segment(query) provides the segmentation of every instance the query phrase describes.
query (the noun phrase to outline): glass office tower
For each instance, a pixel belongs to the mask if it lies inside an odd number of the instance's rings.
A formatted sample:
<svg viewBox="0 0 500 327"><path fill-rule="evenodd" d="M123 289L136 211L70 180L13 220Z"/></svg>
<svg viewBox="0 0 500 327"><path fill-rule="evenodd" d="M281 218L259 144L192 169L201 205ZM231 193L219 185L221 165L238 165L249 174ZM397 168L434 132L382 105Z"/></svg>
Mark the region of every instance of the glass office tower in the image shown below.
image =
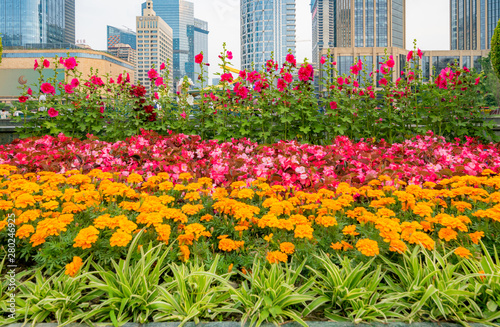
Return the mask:
<svg viewBox="0 0 500 327"><path fill-rule="evenodd" d="M3 45L7 47L14 46L63 44L66 43L74 44L75 38L75 0L0 0L0 30L3 40Z"/></svg>
<svg viewBox="0 0 500 327"><path fill-rule="evenodd" d="M173 30L173 75L175 82L182 78L186 75L194 81L195 77L194 70L194 37L194 3L183 0L154 0L154 6L156 15L162 18ZM141 8L145 9L145 3L143 3Z"/></svg>
<svg viewBox="0 0 500 327"><path fill-rule="evenodd" d="M491 47L491 40L495 28L500 18L500 0L450 0L450 10L451 50L489 50Z"/></svg>
<svg viewBox="0 0 500 327"><path fill-rule="evenodd" d="M295 0L241 0L241 61L242 69L251 69L253 64L256 69L260 70L267 60L274 54L274 59L280 63L284 62L289 50L294 54L296 50L296 11Z"/></svg>
<svg viewBox="0 0 500 327"><path fill-rule="evenodd" d="M107 25L107 45L108 49L120 43L130 45L132 49L137 49L136 42L136 35L135 31L122 29Z"/></svg>
<svg viewBox="0 0 500 327"><path fill-rule="evenodd" d="M313 24L313 59L317 60L323 49L338 47L348 48L353 47L390 47L405 48L405 27L406 23L405 16L405 0L312 0L311 9Z"/></svg>

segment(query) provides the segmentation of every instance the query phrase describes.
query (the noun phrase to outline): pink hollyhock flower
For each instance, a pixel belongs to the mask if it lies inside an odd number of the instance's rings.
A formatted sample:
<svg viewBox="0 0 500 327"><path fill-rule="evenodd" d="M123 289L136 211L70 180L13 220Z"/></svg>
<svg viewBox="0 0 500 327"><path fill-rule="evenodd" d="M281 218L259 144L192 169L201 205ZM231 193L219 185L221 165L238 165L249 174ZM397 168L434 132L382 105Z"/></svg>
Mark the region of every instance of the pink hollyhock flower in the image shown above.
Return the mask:
<svg viewBox="0 0 500 327"><path fill-rule="evenodd" d="M386 78L383 78L379 80L379 83L382 85L386 86L388 82Z"/></svg>
<svg viewBox="0 0 500 327"><path fill-rule="evenodd" d="M337 102L333 101L331 102L330 103L330 107L333 111L334 110L338 108Z"/></svg>
<svg viewBox="0 0 500 327"><path fill-rule="evenodd" d="M103 86L104 84L104 83L101 78L95 75L94 75L88 80L93 84L99 86Z"/></svg>
<svg viewBox="0 0 500 327"><path fill-rule="evenodd" d="M227 51L227 57L230 61L231 60L233 59L233 55L231 51Z"/></svg>
<svg viewBox="0 0 500 327"><path fill-rule="evenodd" d="M164 85L164 82L162 77L160 77L155 80L155 85L158 87Z"/></svg>
<svg viewBox="0 0 500 327"><path fill-rule="evenodd" d="M247 74L246 70L241 70L239 73L239 77L242 79L246 79Z"/></svg>
<svg viewBox="0 0 500 327"><path fill-rule="evenodd" d="M18 99L20 103L25 103L29 98L26 96L20 96Z"/></svg>
<svg viewBox="0 0 500 327"><path fill-rule="evenodd" d="M195 63L200 64L203 62L203 53L201 53L195 56Z"/></svg>
<svg viewBox="0 0 500 327"><path fill-rule="evenodd" d="M53 118L58 116L59 114L59 112L52 107L48 110L48 113L49 117Z"/></svg>
<svg viewBox="0 0 500 327"><path fill-rule="evenodd" d="M221 75L221 82L228 81L226 82L231 82L233 81L233 77L231 73L226 73Z"/></svg>
<svg viewBox="0 0 500 327"><path fill-rule="evenodd" d="M44 68L49 68L50 64L50 62L46 59L44 59L43 64Z"/></svg>
<svg viewBox="0 0 500 327"><path fill-rule="evenodd" d="M122 74L119 74L118 78L117 79L117 83L120 84L122 83L123 79Z"/></svg>
<svg viewBox="0 0 500 327"><path fill-rule="evenodd" d="M59 57L59 62L60 64L64 64L64 58L63 57Z"/></svg>
<svg viewBox="0 0 500 327"><path fill-rule="evenodd" d="M395 66L395 62L392 55L391 55L388 61L387 60L387 65L389 68L393 68Z"/></svg>
<svg viewBox="0 0 500 327"><path fill-rule="evenodd" d="M294 68L296 65L296 60L293 54L287 54L286 58L286 62L287 62L293 65Z"/></svg>
<svg viewBox="0 0 500 327"><path fill-rule="evenodd" d="M166 64L165 63L161 63L160 68L160 70L162 70L166 69Z"/></svg>
<svg viewBox="0 0 500 327"><path fill-rule="evenodd" d="M344 79L342 77L338 77L337 80L338 85L341 86L344 84Z"/></svg>
<svg viewBox="0 0 500 327"><path fill-rule="evenodd" d="M104 113L104 106L101 106L99 110L99 111L101 114Z"/></svg>
<svg viewBox="0 0 500 327"><path fill-rule="evenodd" d="M155 79L159 77L159 76L158 72L154 69L152 69L148 71L148 78L151 79Z"/></svg>
<svg viewBox="0 0 500 327"><path fill-rule="evenodd" d="M284 81L289 84L292 83L293 79L293 78L292 74L288 73L285 73L283 77Z"/></svg>
<svg viewBox="0 0 500 327"><path fill-rule="evenodd" d="M312 65L308 64L304 64L299 70L298 75L300 80L305 82L313 79L312 77L314 70Z"/></svg>
<svg viewBox="0 0 500 327"><path fill-rule="evenodd" d="M73 78L71 81L71 83L70 83L73 88L75 88L79 86L79 84L80 84L78 79L77 78Z"/></svg>
<svg viewBox="0 0 500 327"><path fill-rule="evenodd" d="M480 77L477 77L475 80L475 85L478 85L480 82Z"/></svg>
<svg viewBox="0 0 500 327"><path fill-rule="evenodd" d="M75 58L74 57L70 57L64 61L64 65L66 69L71 70L73 70L77 65L78 67L78 63L77 63Z"/></svg>
<svg viewBox="0 0 500 327"><path fill-rule="evenodd" d="M27 93L28 95L32 96L32 89L30 88L28 88Z"/></svg>
<svg viewBox="0 0 500 327"><path fill-rule="evenodd" d="M74 93L74 90L72 86L70 85L72 84L68 84L64 86L65 91L67 94L71 94Z"/></svg>
<svg viewBox="0 0 500 327"><path fill-rule="evenodd" d="M184 119L186 119L186 115L187 116L185 112L184 112L181 114L179 115Z"/></svg>
<svg viewBox="0 0 500 327"><path fill-rule="evenodd" d="M34 69L35 71L39 66L38 62L35 58Z"/></svg>
<svg viewBox="0 0 500 327"><path fill-rule="evenodd" d="M113 78L110 78L109 82L110 84L114 84L115 82Z"/></svg>
<svg viewBox="0 0 500 327"><path fill-rule="evenodd" d="M51 83L45 82L44 84L43 82L40 88L42 93L47 94L52 94L54 95L56 91L54 87Z"/></svg>
<svg viewBox="0 0 500 327"><path fill-rule="evenodd" d="M419 59L422 59L423 53L419 48L417 52Z"/></svg>
<svg viewBox="0 0 500 327"><path fill-rule="evenodd" d="M323 57L321 57L320 62L323 66L324 65L326 61L326 59L323 55Z"/></svg>
<svg viewBox="0 0 500 327"><path fill-rule="evenodd" d="M386 75L387 74L389 73L391 69L390 68L387 64L383 64L381 67L381 70L382 74Z"/></svg>
<svg viewBox="0 0 500 327"><path fill-rule="evenodd" d="M159 96L157 92L154 92L154 98L158 100L159 98Z"/></svg>
<svg viewBox="0 0 500 327"><path fill-rule="evenodd" d="M126 75L125 83L130 83L130 75L128 72Z"/></svg>
<svg viewBox="0 0 500 327"><path fill-rule="evenodd" d="M287 86L287 84L284 80L280 78L279 80L278 78L277 86L279 91L282 92L284 91Z"/></svg>
<svg viewBox="0 0 500 327"><path fill-rule="evenodd" d="M408 55L407 56L407 62L409 62L413 57L413 51L409 51Z"/></svg>

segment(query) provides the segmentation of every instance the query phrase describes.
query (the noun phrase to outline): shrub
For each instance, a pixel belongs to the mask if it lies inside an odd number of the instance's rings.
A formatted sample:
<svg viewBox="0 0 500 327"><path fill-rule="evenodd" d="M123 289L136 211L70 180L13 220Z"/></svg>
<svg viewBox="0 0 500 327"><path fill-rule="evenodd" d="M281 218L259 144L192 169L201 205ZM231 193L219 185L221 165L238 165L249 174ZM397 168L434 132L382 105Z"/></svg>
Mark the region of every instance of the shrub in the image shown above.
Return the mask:
<svg viewBox="0 0 500 327"><path fill-rule="evenodd" d="M491 60L493 68L498 78L500 78L500 19L499 21L496 28L495 28L493 36L491 40Z"/></svg>

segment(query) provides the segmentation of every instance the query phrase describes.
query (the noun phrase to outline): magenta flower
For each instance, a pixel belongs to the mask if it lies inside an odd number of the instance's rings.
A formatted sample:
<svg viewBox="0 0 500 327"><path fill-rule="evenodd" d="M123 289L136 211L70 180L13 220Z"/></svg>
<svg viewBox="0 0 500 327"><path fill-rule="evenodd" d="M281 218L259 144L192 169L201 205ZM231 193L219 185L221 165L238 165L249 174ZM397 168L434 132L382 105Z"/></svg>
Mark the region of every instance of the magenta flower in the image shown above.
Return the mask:
<svg viewBox="0 0 500 327"><path fill-rule="evenodd" d="M159 77L159 76L158 72L154 69L152 69L148 71L148 78L151 79L155 79Z"/></svg>
<svg viewBox="0 0 500 327"><path fill-rule="evenodd" d="M74 93L74 88L70 85L72 84L68 84L64 86L65 91L67 94L71 94Z"/></svg>
<svg viewBox="0 0 500 327"><path fill-rule="evenodd" d="M330 103L330 107L333 111L334 110L338 108L337 102L333 101L331 102Z"/></svg>
<svg viewBox="0 0 500 327"><path fill-rule="evenodd" d="M280 78L279 80L278 78L277 86L279 91L282 92L284 91L287 86L287 84L284 80Z"/></svg>
<svg viewBox="0 0 500 327"><path fill-rule="evenodd" d="M30 88L28 88L27 93L28 95L32 96L32 89Z"/></svg>
<svg viewBox="0 0 500 327"><path fill-rule="evenodd" d="M52 94L54 95L56 90L55 89L53 85L50 83L46 82L42 84L41 85L40 89L42 93L47 94Z"/></svg>
<svg viewBox="0 0 500 327"><path fill-rule="evenodd" d="M79 80L77 78L73 78L70 84L71 84L72 87L75 88L79 86Z"/></svg>
<svg viewBox="0 0 500 327"><path fill-rule="evenodd" d="M163 78L162 77L158 77L155 81L155 86L160 87L158 86L163 86L164 84Z"/></svg>
<svg viewBox="0 0 500 327"><path fill-rule="evenodd" d="M326 59L323 55L320 60L320 62L323 66L326 62Z"/></svg>
<svg viewBox="0 0 500 327"><path fill-rule="evenodd" d="M77 65L78 67L78 63L77 63L75 58L74 57L70 57L64 61L64 67L69 70L73 70Z"/></svg>
<svg viewBox="0 0 500 327"><path fill-rule="evenodd" d="M385 78L383 78L379 80L379 83L382 85L386 86L388 83L387 79Z"/></svg>
<svg viewBox="0 0 500 327"><path fill-rule="evenodd" d="M53 118L58 116L59 114L59 112L52 107L48 110L47 114L48 112L49 117Z"/></svg>
<svg viewBox="0 0 500 327"><path fill-rule="evenodd" d="M166 64L165 63L161 63L160 68L160 70L162 70L166 69Z"/></svg>
<svg viewBox="0 0 500 327"><path fill-rule="evenodd" d="M44 68L49 68L50 64L50 62L46 59L44 59L43 64Z"/></svg>
<svg viewBox="0 0 500 327"><path fill-rule="evenodd" d="M38 62L35 58L34 69L35 71L39 66Z"/></svg>
<svg viewBox="0 0 500 327"><path fill-rule="evenodd" d="M203 53L201 53L195 56L195 63L197 64L201 64L203 61Z"/></svg>
<svg viewBox="0 0 500 327"><path fill-rule="evenodd" d="M227 51L227 57L230 61L231 60L233 59L233 55L231 51Z"/></svg>
<svg viewBox="0 0 500 327"><path fill-rule="evenodd" d="M413 51L409 51L408 55L407 56L407 62L409 62L413 57Z"/></svg>
<svg viewBox="0 0 500 327"><path fill-rule="evenodd" d="M25 103L29 98L26 96L20 96L18 99L20 103Z"/></svg>

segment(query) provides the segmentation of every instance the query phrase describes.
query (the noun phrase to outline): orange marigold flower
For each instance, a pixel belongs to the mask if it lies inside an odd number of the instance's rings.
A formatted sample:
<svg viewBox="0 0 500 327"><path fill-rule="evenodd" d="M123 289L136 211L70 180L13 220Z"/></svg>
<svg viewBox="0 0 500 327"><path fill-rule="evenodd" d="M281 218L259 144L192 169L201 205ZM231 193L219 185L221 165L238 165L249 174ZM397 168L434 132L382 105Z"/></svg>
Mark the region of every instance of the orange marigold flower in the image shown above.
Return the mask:
<svg viewBox="0 0 500 327"><path fill-rule="evenodd" d="M314 230L310 225L306 224L301 224L303 225L297 225L295 228L295 232L294 237L297 238L302 238L313 239L313 234Z"/></svg>
<svg viewBox="0 0 500 327"><path fill-rule="evenodd" d="M38 231L38 229L30 238L30 243L32 243L32 247L38 246L39 245L45 243L46 239L46 232L43 230Z"/></svg>
<svg viewBox="0 0 500 327"><path fill-rule="evenodd" d="M471 252L467 249L463 247L459 247L455 249L454 252L456 255L462 257L460 258L464 258L468 259L472 256Z"/></svg>
<svg viewBox="0 0 500 327"><path fill-rule="evenodd" d="M110 245L111 247L118 246L123 247L127 245L131 240L132 239L132 235L121 230L118 230L111 236L110 241Z"/></svg>
<svg viewBox="0 0 500 327"><path fill-rule="evenodd" d="M15 200L15 207L18 208L26 208L26 207L35 205L36 202L34 197L32 195L24 193L24 194L19 195Z"/></svg>
<svg viewBox="0 0 500 327"><path fill-rule="evenodd" d="M391 241L390 244L389 250L393 252L397 252L401 254L405 252L406 252L407 248L406 244L403 241L395 239Z"/></svg>
<svg viewBox="0 0 500 327"><path fill-rule="evenodd" d="M207 215L203 215L200 219L200 221L206 221L208 222L212 220L213 218L213 216L209 214L205 214Z"/></svg>
<svg viewBox="0 0 500 327"><path fill-rule="evenodd" d="M232 270L234 265L232 264L234 263L231 263L228 268L228 272L229 274Z"/></svg>
<svg viewBox="0 0 500 327"><path fill-rule="evenodd" d="M155 226L155 229L158 235L157 240L165 242L166 245L167 243L168 245L171 232L171 226L166 224L159 224Z"/></svg>
<svg viewBox="0 0 500 327"><path fill-rule="evenodd" d="M340 250L344 247L343 246L341 242L334 243L332 242L330 246L330 248L332 248L334 250Z"/></svg>
<svg viewBox="0 0 500 327"><path fill-rule="evenodd" d="M99 231L93 226L88 227L81 230L80 231L74 240L74 244L73 247L80 247L83 249L91 248L92 244L96 242L98 238Z"/></svg>
<svg viewBox="0 0 500 327"><path fill-rule="evenodd" d="M188 245L192 245L195 237L195 235L190 233L188 234L183 234L179 235L177 239L179 242L179 244L183 245L187 244Z"/></svg>
<svg viewBox="0 0 500 327"><path fill-rule="evenodd" d="M484 270L480 270L479 272L478 270L478 274L480 274L479 279L480 277L481 281L485 281L483 280L487 278L483 275L485 275L485 271Z"/></svg>
<svg viewBox="0 0 500 327"><path fill-rule="evenodd" d="M336 218L331 216L320 216L315 219L316 224L326 227L336 226L338 224Z"/></svg>
<svg viewBox="0 0 500 327"><path fill-rule="evenodd" d="M278 251L277 251L268 252L268 253L266 257L267 261L271 264L273 264L281 262L287 262L288 258L288 257L285 253Z"/></svg>
<svg viewBox="0 0 500 327"><path fill-rule="evenodd" d="M422 246L428 250L433 250L435 245L435 243L429 235L425 234L427 233L417 231L412 234L408 240L409 244L418 244Z"/></svg>
<svg viewBox="0 0 500 327"><path fill-rule="evenodd" d="M201 198L199 193L197 192L189 192L185 194L184 199L188 201L196 201L200 199Z"/></svg>
<svg viewBox="0 0 500 327"><path fill-rule="evenodd" d="M244 242L245 241L234 241L228 238L223 238L225 239L221 239L219 243L218 248L223 251L230 252L239 248L243 246Z"/></svg>
<svg viewBox="0 0 500 327"><path fill-rule="evenodd" d="M341 243L343 247L344 252L345 251L354 249L354 247L350 244L348 242L342 241Z"/></svg>
<svg viewBox="0 0 500 327"><path fill-rule="evenodd" d="M140 175L136 173L131 173L127 178L127 183L131 183L132 184L136 183L140 183L144 181L143 177Z"/></svg>
<svg viewBox="0 0 500 327"><path fill-rule="evenodd" d="M8 210L12 209L14 205L12 201L10 201L0 200L0 210Z"/></svg>
<svg viewBox="0 0 500 327"><path fill-rule="evenodd" d="M280 244L280 250L285 253L290 255L294 253L295 249L295 247L293 243L289 242L284 242Z"/></svg>
<svg viewBox="0 0 500 327"><path fill-rule="evenodd" d="M374 256L379 254L379 250L378 243L375 241L368 239L361 239L356 243L356 247L363 255L368 256Z"/></svg>
<svg viewBox="0 0 500 327"><path fill-rule="evenodd" d="M264 240L268 242L270 242L273 236L273 233L271 233L268 235L263 237Z"/></svg>
<svg viewBox="0 0 500 327"><path fill-rule="evenodd" d="M356 229L356 225L350 225L345 227L344 227L342 231L344 235L350 235L352 236L361 235L355 231Z"/></svg>
<svg viewBox="0 0 500 327"><path fill-rule="evenodd" d="M81 267L82 265L82 260L80 257L76 256L74 256L73 259L73 261L65 266L66 268L65 274L70 276L73 277L75 276Z"/></svg>
<svg viewBox="0 0 500 327"><path fill-rule="evenodd" d="M2 231L8 224L7 219L3 219L5 220L0 221L0 231Z"/></svg>
<svg viewBox="0 0 500 327"><path fill-rule="evenodd" d="M189 173L180 173L178 179L181 180L189 180L193 178L193 176Z"/></svg>
<svg viewBox="0 0 500 327"><path fill-rule="evenodd" d="M440 239L445 239L443 240L448 241L456 239L458 233L452 229L448 227L447 228L443 228L439 231L438 235Z"/></svg>
<svg viewBox="0 0 500 327"><path fill-rule="evenodd" d="M480 231L476 231L478 232L470 233L469 236L474 244L478 244L482 237L484 237L484 232Z"/></svg>
<svg viewBox="0 0 500 327"><path fill-rule="evenodd" d="M181 252L180 256L180 260L184 262L187 262L189 260L190 252L189 247L185 245L181 245L179 248Z"/></svg>
<svg viewBox="0 0 500 327"><path fill-rule="evenodd" d="M15 236L21 239L29 237L35 230L33 226L31 225L27 225L27 224L18 228ZM0 230L2 229L1 227Z"/></svg>

